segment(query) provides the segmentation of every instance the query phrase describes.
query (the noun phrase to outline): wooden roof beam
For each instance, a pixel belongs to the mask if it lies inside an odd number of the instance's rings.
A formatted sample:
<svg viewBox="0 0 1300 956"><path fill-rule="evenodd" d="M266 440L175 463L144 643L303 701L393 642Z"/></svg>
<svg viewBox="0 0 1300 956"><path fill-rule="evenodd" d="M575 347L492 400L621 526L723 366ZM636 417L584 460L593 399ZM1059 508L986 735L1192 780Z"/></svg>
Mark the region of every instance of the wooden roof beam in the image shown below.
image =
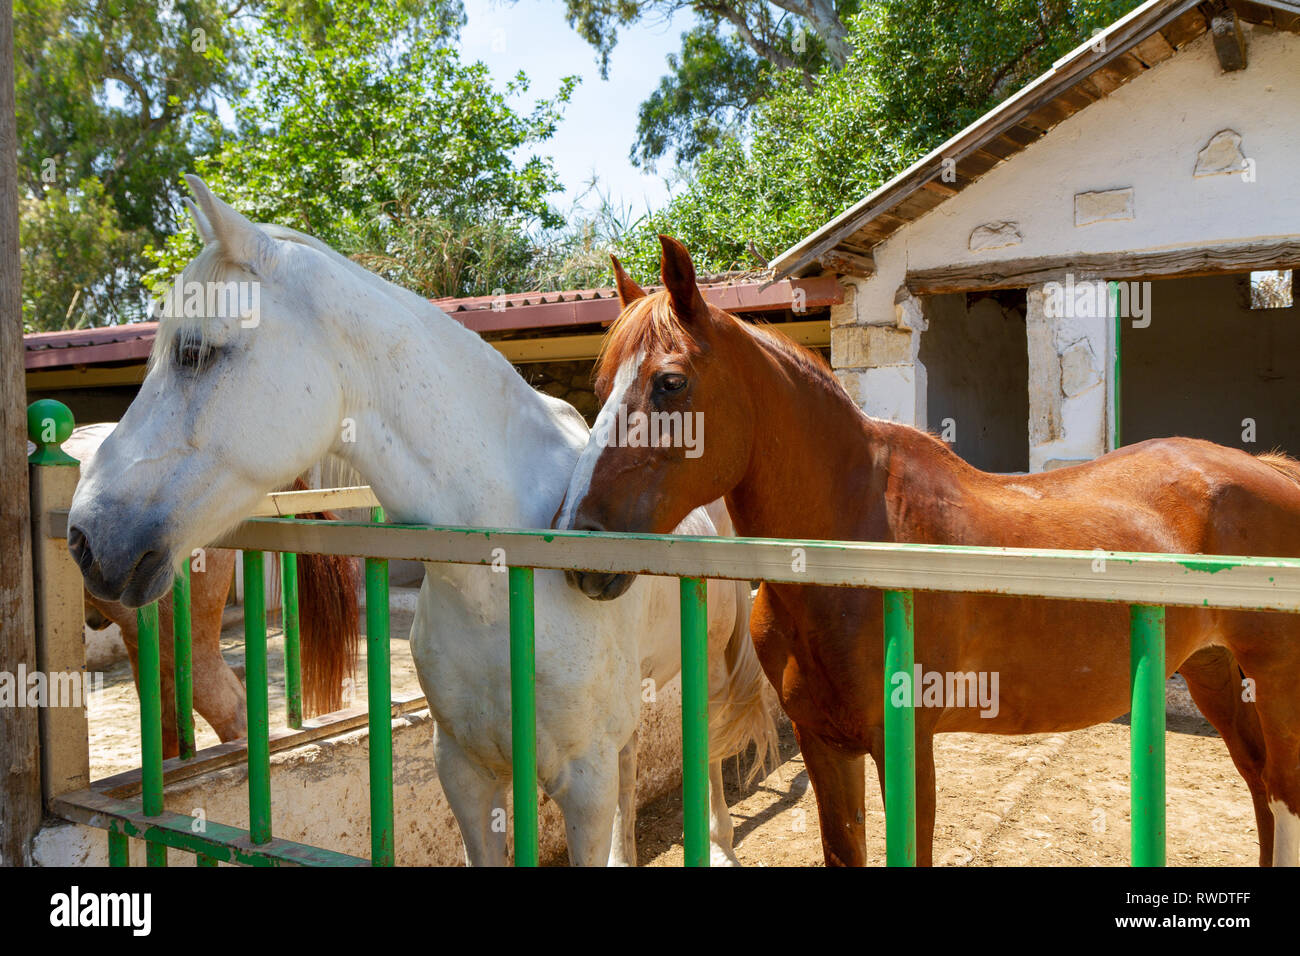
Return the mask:
<svg viewBox="0 0 1300 956"><path fill-rule="evenodd" d="M1247 64L1244 36L1235 10L1223 0L1219 0L1214 5L1210 20L1210 28L1216 53L1224 72L1233 72L1245 69Z"/></svg>

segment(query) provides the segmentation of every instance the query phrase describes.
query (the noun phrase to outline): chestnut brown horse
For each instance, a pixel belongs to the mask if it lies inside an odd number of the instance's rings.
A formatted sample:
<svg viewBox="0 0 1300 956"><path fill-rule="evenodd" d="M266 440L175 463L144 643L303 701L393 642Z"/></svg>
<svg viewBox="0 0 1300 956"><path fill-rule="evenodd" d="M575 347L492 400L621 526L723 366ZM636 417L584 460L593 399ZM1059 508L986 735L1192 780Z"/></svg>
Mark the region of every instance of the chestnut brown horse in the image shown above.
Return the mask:
<svg viewBox="0 0 1300 956"><path fill-rule="evenodd" d="M615 263L624 310L608 334L596 375L603 414L701 413L707 428L701 454L680 447L591 442L576 468L561 528L668 533L691 509L723 495L739 535L764 537L1232 555L1300 556L1300 465L1282 455L1257 456L1198 440L1171 438L1127 446L1092 462L1041 474L1004 476L980 472L922 430L869 417L856 406L822 360L769 328L754 327L704 303L687 250L663 237L662 291L646 296ZM1068 731L1113 719L1129 711L1128 610L1122 605L956 593L917 593L915 600L916 660L927 672L998 675L997 707L952 698L917 708L918 863L931 863L934 813L933 735L948 732L1016 734ZM754 605L750 627L761 662L794 724L818 805L826 863L864 863L864 755L883 773L883 655L881 591L763 583ZM1261 864L1296 864L1300 846L1300 619L1286 614L1169 607L1167 614L1167 667L1182 670L1197 705L1222 736L1252 795L1259 831ZM622 593L631 576L592 573L574 576L583 593L606 600Z"/></svg>
<svg viewBox="0 0 1300 956"><path fill-rule="evenodd" d="M359 573L355 559L338 556L303 554L298 557L300 624L304 716L327 713L341 708L344 679L353 673L357 654ZM222 742L246 737L246 696L243 684L223 657L220 645L223 615L235 566L235 551L214 548L206 550L201 563L191 565L191 630L194 709L209 723ZM173 603L170 591L158 602L162 692L163 756L179 756L174 676ZM100 600L85 590L86 624L96 631L116 622L120 629L139 690L137 610L116 602ZM63 447L85 466L112 429L111 422L79 427ZM328 512L304 515L316 519L332 519L336 516ZM301 477L294 484L295 491L308 489Z"/></svg>

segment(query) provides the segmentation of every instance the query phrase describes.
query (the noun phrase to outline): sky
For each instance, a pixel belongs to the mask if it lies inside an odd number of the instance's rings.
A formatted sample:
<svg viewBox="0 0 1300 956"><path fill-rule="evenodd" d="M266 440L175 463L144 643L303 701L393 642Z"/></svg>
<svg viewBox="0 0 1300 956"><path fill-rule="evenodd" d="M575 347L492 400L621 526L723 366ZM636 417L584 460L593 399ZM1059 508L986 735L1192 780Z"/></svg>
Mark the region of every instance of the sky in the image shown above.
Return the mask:
<svg viewBox="0 0 1300 956"><path fill-rule="evenodd" d="M553 199L555 207L565 212L585 189L594 174L616 208L629 210L634 218L649 209L661 208L670 193L666 180L672 161L660 163L660 174L649 174L635 167L627 157L635 138L638 105L655 89L666 71L665 56L680 49L680 36L691 24L690 14L679 15L667 22L641 22L625 30L612 54L608 80L601 80L594 50L565 21L563 0L465 0L467 23L461 34L460 52L464 60L482 60L490 69L499 88L520 69L531 81L531 89L515 106L527 107L536 99L553 95L565 75L582 76L554 137L536 150L552 157L566 193Z"/></svg>

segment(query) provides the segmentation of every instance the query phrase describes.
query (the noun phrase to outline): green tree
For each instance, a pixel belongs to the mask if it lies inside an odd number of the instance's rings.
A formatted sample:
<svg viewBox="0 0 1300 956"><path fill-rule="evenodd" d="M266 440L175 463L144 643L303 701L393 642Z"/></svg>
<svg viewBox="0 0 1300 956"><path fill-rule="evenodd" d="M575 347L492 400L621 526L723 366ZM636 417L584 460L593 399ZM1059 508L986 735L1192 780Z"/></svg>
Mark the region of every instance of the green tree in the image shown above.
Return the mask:
<svg viewBox="0 0 1300 956"><path fill-rule="evenodd" d="M1063 54L1137 4L1133 0L872 0L850 22L850 40L854 51L845 68L819 73L811 88L791 70L775 75L772 93L754 109L745 133L722 136L693 163L686 188L624 241L625 251L644 276L656 274L659 251L655 233L670 232L691 247L703 272L755 268L841 212L1045 70Z"/></svg>
<svg viewBox="0 0 1300 956"><path fill-rule="evenodd" d="M426 295L485 294L513 285L526 270L532 253L529 231L560 226L546 198L560 187L548 158L524 155L552 135L575 81L567 79L553 98L540 100L524 115L511 108L509 98L529 88L521 73L497 91L484 64L463 64L447 41L453 37L443 25L424 23L413 29L400 10L363 0L330 0L328 15L306 28L290 16L269 16L250 55L257 78L251 93L236 105L236 135L196 163L199 172L218 193L257 220L289 225L322 239L390 278ZM164 281L195 251L194 237L183 233L152 253L158 265L149 278Z"/></svg>
<svg viewBox="0 0 1300 956"><path fill-rule="evenodd" d="M15 6L16 86L18 123L24 323L35 330L120 321L139 315L144 305L135 280L144 266L144 245L175 227L166 184L221 134L218 128L192 121L200 111L237 89L238 54L227 11L215 0L180 0L160 6L109 0L17 0Z"/></svg>
<svg viewBox="0 0 1300 956"><path fill-rule="evenodd" d="M699 24L682 36L682 51L670 57L660 87L641 105L633 160L646 165L670 154L678 161L691 161L726 134L749 135L746 123L758 102L793 80L811 95L824 74L839 74L847 68L862 76L864 60L853 55L862 42L876 45L867 57L885 56L908 76L924 75L944 81L944 91L958 90L963 104L975 103L981 95L1005 93L1051 62L1044 51L1058 50L1061 37L1079 38L1081 25L1096 25L1098 8L1127 12L1138 0L1108 3L1091 0L730 0L565 0L569 23L596 48L603 70L621 31L641 19L691 11ZM853 22L857 16L878 27L865 31ZM928 100L932 91L917 85L913 90ZM915 58L929 58L929 67Z"/></svg>
<svg viewBox="0 0 1300 956"><path fill-rule="evenodd" d="M335 4L330 0L185 0L159 4L113 0L16 0L15 16L24 323L29 330L127 321L145 316L147 302L138 278L151 263L145 251L185 225L177 213L183 191L178 174L195 166L197 157L217 151L230 134L217 119L218 104L242 101L252 80L247 48L269 15L298 31L294 43L326 44L335 19ZM394 37L400 40L426 29L450 39L465 21L461 0L375 0L383 6Z"/></svg>
<svg viewBox="0 0 1300 956"><path fill-rule="evenodd" d="M774 73L794 72L807 84L825 68L842 69L852 51L847 22L865 0L564 0L569 24L595 48L603 76L620 33L641 20L666 19L685 10L693 14L697 24L682 36L682 51L668 57L668 71L653 94L640 106L637 137L631 153L634 162L648 166L669 153L679 162L693 159L725 133L737 130L752 107L772 89Z"/></svg>
<svg viewBox="0 0 1300 956"><path fill-rule="evenodd" d="M690 162L738 128L751 109L773 90L771 69L735 36L721 34L707 27L696 27L682 36L682 52L668 56L668 74L662 77L657 88L639 107L636 140L631 153L634 164L652 167L659 158L672 153L678 162Z"/></svg>

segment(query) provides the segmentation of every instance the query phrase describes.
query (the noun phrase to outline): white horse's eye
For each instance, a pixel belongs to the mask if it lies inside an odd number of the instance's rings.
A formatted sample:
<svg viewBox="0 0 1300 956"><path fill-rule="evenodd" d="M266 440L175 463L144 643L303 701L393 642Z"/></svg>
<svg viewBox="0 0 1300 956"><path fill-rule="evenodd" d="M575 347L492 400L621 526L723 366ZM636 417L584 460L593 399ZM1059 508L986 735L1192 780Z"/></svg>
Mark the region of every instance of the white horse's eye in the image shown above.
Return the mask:
<svg viewBox="0 0 1300 956"><path fill-rule="evenodd" d="M177 340L175 356L177 365L183 368L197 369L209 361L212 351L211 347L196 339L187 339L183 338Z"/></svg>

